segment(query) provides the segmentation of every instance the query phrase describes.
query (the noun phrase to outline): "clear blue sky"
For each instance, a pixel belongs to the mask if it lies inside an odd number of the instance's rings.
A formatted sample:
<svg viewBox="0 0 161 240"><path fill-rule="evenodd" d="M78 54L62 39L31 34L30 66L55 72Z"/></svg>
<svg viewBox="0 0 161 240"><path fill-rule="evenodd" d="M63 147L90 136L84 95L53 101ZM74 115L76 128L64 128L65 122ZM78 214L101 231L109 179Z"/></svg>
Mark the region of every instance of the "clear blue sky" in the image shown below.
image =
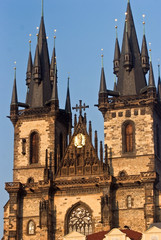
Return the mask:
<svg viewBox="0 0 161 240"><path fill-rule="evenodd" d="M58 82L60 105L63 109L65 104L66 90L68 72L70 72L70 83L71 101L73 107L81 98L85 103L90 105L87 115L88 120L92 120L93 126L93 131L97 129L99 133L99 139L103 141L103 118L94 105L98 100L98 95L101 67L101 48L104 48L104 65L107 85L109 89L113 88L114 75L113 74L113 60L115 37L115 18L118 18L118 36L121 47L127 0L44 0L44 15L50 55L51 56L53 48L53 39L54 29L57 29L56 49L58 68ZM4 183L12 181L13 153L13 127L10 121L5 117L9 115L9 108L13 83L14 71L14 61L17 61L17 77L18 97L19 101L24 102L26 93L25 78L29 47L28 46L29 34L32 33L32 56L34 56L36 41L36 27L40 25L41 9L41 0L1 0L0 15L0 78L0 110L1 108L0 121L1 132L0 139L0 150L1 160L0 174L1 178L0 183L0 237L2 236L3 222L3 207L8 199L8 195L4 189ZM155 78L157 82L158 71L157 70L158 58L161 58L161 0L131 0L131 4L136 28L140 46L141 44L143 32L142 19L142 14L146 15L146 32L147 42L152 42L152 56Z"/></svg>

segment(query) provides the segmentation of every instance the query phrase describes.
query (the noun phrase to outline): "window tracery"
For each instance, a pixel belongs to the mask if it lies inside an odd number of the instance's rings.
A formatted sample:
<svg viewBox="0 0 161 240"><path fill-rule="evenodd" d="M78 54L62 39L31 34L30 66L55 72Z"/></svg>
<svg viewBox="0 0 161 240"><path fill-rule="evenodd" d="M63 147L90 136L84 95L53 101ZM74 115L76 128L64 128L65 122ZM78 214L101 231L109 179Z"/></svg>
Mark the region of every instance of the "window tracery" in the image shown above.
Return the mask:
<svg viewBox="0 0 161 240"><path fill-rule="evenodd" d="M29 221L28 226L28 234L30 235L34 235L35 233L35 225L33 221L31 221L33 220Z"/></svg>
<svg viewBox="0 0 161 240"><path fill-rule="evenodd" d="M83 206L79 206L73 210L69 216L68 221L68 233L73 232L71 231L76 231L85 235L91 234L92 232L92 217L90 212Z"/></svg>

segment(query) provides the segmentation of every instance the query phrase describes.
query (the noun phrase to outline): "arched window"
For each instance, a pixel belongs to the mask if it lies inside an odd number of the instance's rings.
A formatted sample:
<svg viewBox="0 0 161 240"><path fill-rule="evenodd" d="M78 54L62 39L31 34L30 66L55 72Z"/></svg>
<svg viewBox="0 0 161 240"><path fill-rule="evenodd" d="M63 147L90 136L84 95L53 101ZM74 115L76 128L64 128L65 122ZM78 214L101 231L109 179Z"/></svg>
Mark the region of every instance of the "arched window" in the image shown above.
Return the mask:
<svg viewBox="0 0 161 240"><path fill-rule="evenodd" d="M72 210L69 214L67 218L67 233L71 233L69 232L75 231L85 235L91 234L92 232L92 218L90 210L88 209L83 205L80 204Z"/></svg>
<svg viewBox="0 0 161 240"><path fill-rule="evenodd" d="M134 123L132 121L128 121L124 123L122 129L122 138L123 142L122 143L123 149L123 153L130 153L134 152L135 148L135 140Z"/></svg>
<svg viewBox="0 0 161 240"><path fill-rule="evenodd" d="M133 128L132 124L127 124L125 128L125 138L126 148L126 152L132 152L133 150Z"/></svg>
<svg viewBox="0 0 161 240"><path fill-rule="evenodd" d="M34 183L34 178L30 177L29 179L28 177L27 183L30 184Z"/></svg>
<svg viewBox="0 0 161 240"><path fill-rule="evenodd" d="M31 132L30 139L30 164L38 163L39 155L39 134L37 132L33 132L32 134Z"/></svg>
<svg viewBox="0 0 161 240"><path fill-rule="evenodd" d="M130 208L132 207L132 199L130 195L128 196L127 197L127 207Z"/></svg>
<svg viewBox="0 0 161 240"><path fill-rule="evenodd" d="M31 219L28 223L28 234L30 235L34 235L35 233L35 224Z"/></svg>

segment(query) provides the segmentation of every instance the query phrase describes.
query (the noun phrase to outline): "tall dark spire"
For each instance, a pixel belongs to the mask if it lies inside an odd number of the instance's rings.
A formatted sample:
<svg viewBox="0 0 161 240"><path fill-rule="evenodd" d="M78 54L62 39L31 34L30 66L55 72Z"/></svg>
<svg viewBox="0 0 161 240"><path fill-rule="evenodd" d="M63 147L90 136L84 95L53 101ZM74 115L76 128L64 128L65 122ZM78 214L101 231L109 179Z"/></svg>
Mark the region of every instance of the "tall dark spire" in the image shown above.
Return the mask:
<svg viewBox="0 0 161 240"><path fill-rule="evenodd" d="M150 58L150 65L149 76L148 87L152 87L155 88L154 74L153 71L152 62Z"/></svg>
<svg viewBox="0 0 161 240"><path fill-rule="evenodd" d="M28 103L32 108L37 107L43 107L51 98L51 91L52 91L50 79L50 66L48 49L45 29L44 20L43 14L42 13L38 37L38 41L36 51L34 65L34 70L35 70L38 65L38 73L34 71L33 75L33 78L30 84L28 94Z"/></svg>
<svg viewBox="0 0 161 240"><path fill-rule="evenodd" d="M103 62L103 54L101 55L102 59L102 67L101 71L100 86L99 93L105 93L107 91L106 84L105 76Z"/></svg>
<svg viewBox="0 0 161 240"><path fill-rule="evenodd" d="M130 3L128 0L126 16L126 20L124 29L124 33L122 46L120 58L120 66L118 74L117 92L118 91L119 91L121 95L133 95L140 94L140 90L146 86L146 82L145 78L141 64L140 53L137 37L134 23L131 8Z"/></svg>
<svg viewBox="0 0 161 240"><path fill-rule="evenodd" d="M116 38L115 45L114 58L113 63L114 75L115 73L117 77L118 76L120 61L120 50L117 34L117 25L115 26L116 32ZM118 19L114 20L117 21L117 20Z"/></svg>
<svg viewBox="0 0 161 240"><path fill-rule="evenodd" d="M16 67L13 69L15 69L14 72L15 70L14 75L14 82L13 86L12 95L10 107L10 118L14 126L16 124L18 117L18 100L17 93L16 78Z"/></svg>
<svg viewBox="0 0 161 240"><path fill-rule="evenodd" d="M127 71L129 71L130 73L132 66L132 56L130 48L128 34L127 30L126 29L125 40L125 45L124 60L124 66L126 70ZM127 26L127 23L126 24Z"/></svg>
<svg viewBox="0 0 161 240"><path fill-rule="evenodd" d="M51 61L50 70L50 79L52 86L53 84L55 75L56 73L56 79L57 77L57 68L55 71L56 65L56 56L55 41L56 37L54 34L54 45L52 57Z"/></svg>
<svg viewBox="0 0 161 240"><path fill-rule="evenodd" d="M71 113L71 105L70 96L69 83L69 76L68 78L67 91L66 102L65 106L65 110L67 113Z"/></svg>
<svg viewBox="0 0 161 240"><path fill-rule="evenodd" d="M144 74L146 74L148 72L149 68L149 57L148 52L146 39L145 32L145 20L143 20L143 38L142 43L141 54L141 58L142 66ZM145 15L143 15L143 18L145 18Z"/></svg>
<svg viewBox="0 0 161 240"><path fill-rule="evenodd" d="M13 105L17 105L18 103L17 91L16 78L16 66L14 69L14 81L12 93L11 103L12 107Z"/></svg>
<svg viewBox="0 0 161 240"><path fill-rule="evenodd" d="M32 62L31 47L31 41L29 41L29 54L27 67L26 78L26 84L28 87L30 83L32 78L32 69L33 65Z"/></svg>
<svg viewBox="0 0 161 240"><path fill-rule="evenodd" d="M51 101L51 104L53 111L57 111L59 107L58 91L57 87L57 84L56 73L55 75L53 85L52 93L50 103ZM56 71L56 67L55 65L55 69Z"/></svg>
<svg viewBox="0 0 161 240"><path fill-rule="evenodd" d="M41 80L41 66L39 52L39 48L37 43L37 45L35 55L34 61L33 74L33 79L36 83L40 84Z"/></svg>

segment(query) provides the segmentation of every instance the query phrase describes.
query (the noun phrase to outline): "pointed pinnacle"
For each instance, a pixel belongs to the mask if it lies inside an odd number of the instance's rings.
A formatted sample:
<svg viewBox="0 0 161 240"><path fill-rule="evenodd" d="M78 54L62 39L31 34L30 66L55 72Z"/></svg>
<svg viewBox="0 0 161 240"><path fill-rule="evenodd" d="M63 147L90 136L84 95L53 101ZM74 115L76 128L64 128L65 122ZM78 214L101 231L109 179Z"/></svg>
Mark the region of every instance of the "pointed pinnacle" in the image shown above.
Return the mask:
<svg viewBox="0 0 161 240"><path fill-rule="evenodd" d="M70 79L68 76L67 88L67 92L66 101L65 108L66 112L71 113L71 107L70 96L69 83L69 79Z"/></svg>
<svg viewBox="0 0 161 240"><path fill-rule="evenodd" d="M149 76L149 80L148 87L155 87L155 84L153 70L152 63L150 60L150 65Z"/></svg>
<svg viewBox="0 0 161 240"><path fill-rule="evenodd" d="M17 92L16 79L16 66L14 69L14 81L12 94L11 105L16 105L18 103Z"/></svg>
<svg viewBox="0 0 161 240"><path fill-rule="evenodd" d="M105 77L104 69L102 66L101 74L100 87L99 93L104 92L108 91L107 90L106 86L106 82Z"/></svg>

